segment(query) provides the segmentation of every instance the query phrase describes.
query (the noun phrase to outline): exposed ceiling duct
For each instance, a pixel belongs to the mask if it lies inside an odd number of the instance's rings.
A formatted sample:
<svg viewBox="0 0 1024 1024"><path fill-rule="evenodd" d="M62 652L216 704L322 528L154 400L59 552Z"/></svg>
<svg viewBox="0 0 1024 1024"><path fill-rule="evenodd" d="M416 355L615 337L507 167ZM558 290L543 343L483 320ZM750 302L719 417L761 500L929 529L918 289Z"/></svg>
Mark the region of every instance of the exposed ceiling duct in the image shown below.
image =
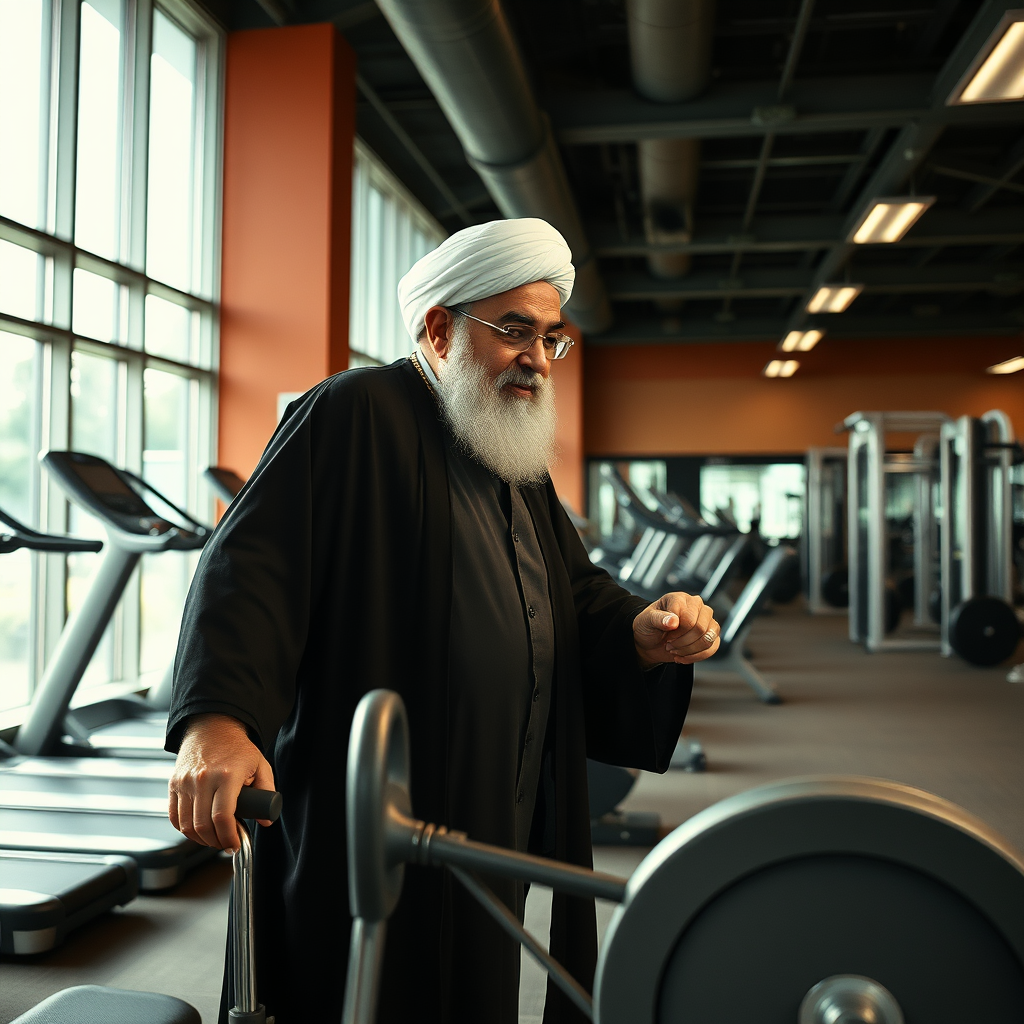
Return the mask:
<svg viewBox="0 0 1024 1024"><path fill-rule="evenodd" d="M585 232L546 116L537 107L519 50L500 6L495 0L377 0L378 5L441 107L472 164L504 215L510 217L534 216L547 220L563 234L574 254L576 284L566 312L584 332L600 333L612 325L610 304Z"/></svg>
<svg viewBox="0 0 1024 1024"><path fill-rule="evenodd" d="M689 100L704 90L709 80L715 8L715 0L627 0L627 17L634 88L645 98L656 102L673 103ZM652 245L690 242L692 234L692 210L697 188L700 156L699 138L639 140L638 144L638 169L646 238ZM689 273L691 257L684 253L652 253L648 258L649 271L659 278L675 278Z"/></svg>

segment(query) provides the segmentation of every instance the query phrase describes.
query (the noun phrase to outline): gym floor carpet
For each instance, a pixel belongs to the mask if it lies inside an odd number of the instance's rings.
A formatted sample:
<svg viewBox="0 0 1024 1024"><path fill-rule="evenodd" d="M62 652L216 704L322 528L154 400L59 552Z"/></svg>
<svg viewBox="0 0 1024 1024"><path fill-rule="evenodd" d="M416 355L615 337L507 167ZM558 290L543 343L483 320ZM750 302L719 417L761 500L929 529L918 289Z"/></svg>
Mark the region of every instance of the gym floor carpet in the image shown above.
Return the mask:
<svg viewBox="0 0 1024 1024"><path fill-rule="evenodd" d="M846 616L811 618L798 601L758 620L748 641L758 667L777 684L785 702L777 707L761 705L741 680L728 676L698 677L687 727L704 745L710 766L706 774L643 775L622 809L658 812L669 828L722 798L772 780L806 774L858 774L888 778L926 789L964 806L1024 851L1024 815L1019 798L1024 788L1024 687L1005 682L1007 666L982 670L931 652L868 654L848 642ZM53 991L85 981L169 993L191 1001L208 1021L215 1020L223 956L229 864L220 859L195 872L171 895L142 898L73 935L61 949L34 959L0 961L0 1024L6 1023ZM521 1005L521 1024L539 1024L544 985L540 970L529 961L524 966ZM626 876L647 851L608 847L596 850L597 867ZM540 937L546 932L547 893L535 887L528 902L527 925ZM599 924L605 926L613 907L599 904Z"/></svg>

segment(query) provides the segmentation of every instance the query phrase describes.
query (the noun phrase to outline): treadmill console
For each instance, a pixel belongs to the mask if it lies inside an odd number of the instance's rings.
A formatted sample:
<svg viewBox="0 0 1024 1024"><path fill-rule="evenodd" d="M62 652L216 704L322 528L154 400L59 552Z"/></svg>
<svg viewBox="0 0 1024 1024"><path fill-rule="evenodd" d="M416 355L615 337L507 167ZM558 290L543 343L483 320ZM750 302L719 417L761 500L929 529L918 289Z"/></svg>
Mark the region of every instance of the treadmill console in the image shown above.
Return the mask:
<svg viewBox="0 0 1024 1024"><path fill-rule="evenodd" d="M49 452L42 458L46 468L58 478L61 484L80 505L101 520L129 533L154 536L165 533L173 528L171 524L157 515L120 474L114 467L99 457L77 452Z"/></svg>

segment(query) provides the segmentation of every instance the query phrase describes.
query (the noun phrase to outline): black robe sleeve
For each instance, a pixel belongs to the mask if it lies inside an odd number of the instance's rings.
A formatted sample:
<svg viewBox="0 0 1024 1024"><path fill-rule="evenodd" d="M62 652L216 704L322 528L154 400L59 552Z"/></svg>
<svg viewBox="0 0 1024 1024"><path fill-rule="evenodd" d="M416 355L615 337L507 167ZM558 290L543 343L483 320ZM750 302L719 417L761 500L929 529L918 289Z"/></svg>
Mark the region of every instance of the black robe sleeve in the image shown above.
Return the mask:
<svg viewBox="0 0 1024 1024"><path fill-rule="evenodd" d="M667 665L646 671L640 665L633 641L632 621L649 602L622 589L605 570L592 563L574 527L549 485L549 505L558 542L569 574L579 632L580 656L588 757L603 762L657 772L666 771L681 730L690 699L693 677L693 666Z"/></svg>
<svg viewBox="0 0 1024 1024"><path fill-rule="evenodd" d="M253 740L268 755L276 733L290 713L295 698L294 685L308 627L313 569L311 555L314 522L313 451L312 421L322 385L306 396L280 425L247 485L229 507L203 552L187 598L175 661L175 681L168 725L167 750L178 750L187 719L197 714L214 712L233 716L245 724Z"/></svg>

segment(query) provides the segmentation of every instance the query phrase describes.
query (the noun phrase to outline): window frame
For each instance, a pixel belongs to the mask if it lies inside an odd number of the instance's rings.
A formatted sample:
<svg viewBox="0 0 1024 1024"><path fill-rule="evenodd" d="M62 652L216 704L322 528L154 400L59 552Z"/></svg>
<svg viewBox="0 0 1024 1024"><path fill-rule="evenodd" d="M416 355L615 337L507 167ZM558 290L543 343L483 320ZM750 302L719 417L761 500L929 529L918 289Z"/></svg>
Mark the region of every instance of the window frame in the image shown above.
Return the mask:
<svg viewBox="0 0 1024 1024"><path fill-rule="evenodd" d="M0 238L39 254L42 285L36 320L26 320L0 311L0 330L38 341L33 443L38 451L71 447L71 361L74 350L114 358L123 364L126 377L123 436L117 464L141 475L143 467L143 376L148 366L182 376L190 381L186 508L200 518L212 522L215 499L202 480L202 469L215 461L217 446L217 382L219 366L219 300L222 199L224 32L193 0L123 0L120 184L120 260L111 260L81 249L74 240L81 0L51 0L43 5L44 54L49 53L49 68L43 67L42 116L48 123L40 207L45 206L44 227L30 226L0 215ZM191 291L180 290L146 275L146 246L151 62L154 15L156 9L198 41L193 116L193 149L203 159L194 161ZM67 557L33 552L30 611L29 687L33 693L66 621ZM73 331L73 280L76 267L107 278L121 287L122 328L117 342L86 337ZM177 303L198 316L198 345L191 346L188 359L179 360L145 352L145 306L149 294ZM117 612L115 689L137 690L140 647L139 573L135 573ZM31 481L31 521L50 533L68 532L69 507L64 492L35 464Z"/></svg>
<svg viewBox="0 0 1024 1024"><path fill-rule="evenodd" d="M387 278L397 262L397 254L394 250L398 233L407 236L413 227L438 246L449 234L367 144L357 135L353 152L351 297L350 302L350 368L382 364L377 356L363 349L360 333L370 334L372 328L380 329L382 318L390 327L393 320L402 329L396 294L381 295L381 278ZM371 189L379 194L384 205L384 217L391 222L392 229L374 240L373 260L365 250L367 222L366 212ZM394 282L408 269L399 266ZM411 351L413 343L410 338L407 351ZM389 259L393 268L386 265Z"/></svg>

